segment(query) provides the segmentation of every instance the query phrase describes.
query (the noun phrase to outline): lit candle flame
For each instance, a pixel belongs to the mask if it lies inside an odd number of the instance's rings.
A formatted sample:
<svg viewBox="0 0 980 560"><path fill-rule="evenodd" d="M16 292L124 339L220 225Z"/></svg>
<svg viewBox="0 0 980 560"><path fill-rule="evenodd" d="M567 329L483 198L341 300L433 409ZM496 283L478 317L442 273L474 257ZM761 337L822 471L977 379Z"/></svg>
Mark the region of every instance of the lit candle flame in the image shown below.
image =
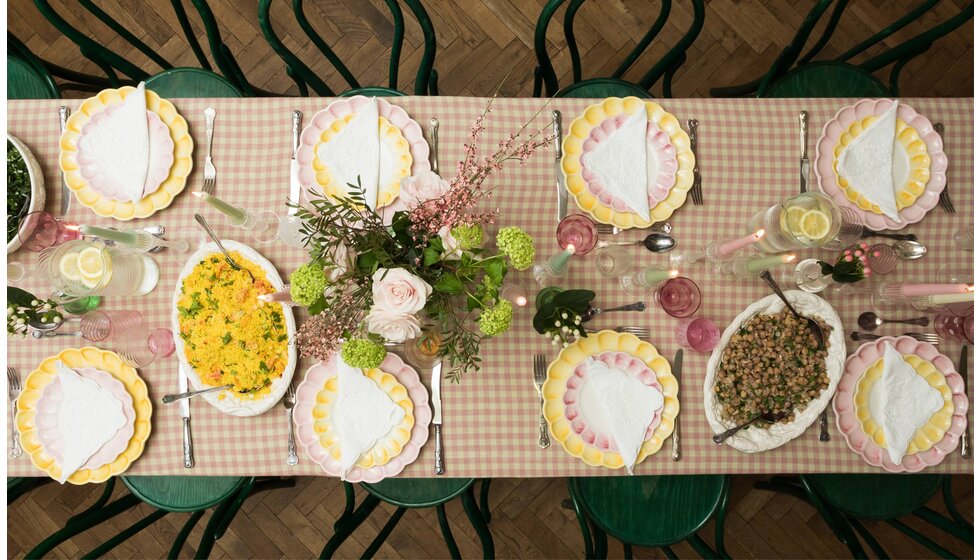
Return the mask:
<svg viewBox="0 0 980 560"><path fill-rule="evenodd" d="M760 229L755 233L755 237L758 239L761 239L766 233L765 229Z"/></svg>
<svg viewBox="0 0 980 560"><path fill-rule="evenodd" d="M526 297L522 296L518 296L515 300L516 305L520 307L523 307L527 305L528 301Z"/></svg>
<svg viewBox="0 0 980 560"><path fill-rule="evenodd" d="M568 244L566 247L565 251L570 254L574 254L576 250L576 247L572 244Z"/></svg>
<svg viewBox="0 0 980 560"><path fill-rule="evenodd" d="M782 257L783 262L788 264L792 262L797 258L795 254L787 254Z"/></svg>
<svg viewBox="0 0 980 560"><path fill-rule="evenodd" d="M967 286L967 290L970 292L974 292L974 285L972 284L968 284Z"/></svg>
<svg viewBox="0 0 980 560"><path fill-rule="evenodd" d="M191 194L199 198L203 198L205 195L205 193L200 191L192 191Z"/></svg>
<svg viewBox="0 0 980 560"><path fill-rule="evenodd" d="M76 232L79 231L81 226L74 224L67 224L63 227L68 230Z"/></svg>
<svg viewBox="0 0 980 560"><path fill-rule="evenodd" d="M679 274L679 270L674 269L674 270L667 271L670 277L671 278L676 278Z"/></svg>

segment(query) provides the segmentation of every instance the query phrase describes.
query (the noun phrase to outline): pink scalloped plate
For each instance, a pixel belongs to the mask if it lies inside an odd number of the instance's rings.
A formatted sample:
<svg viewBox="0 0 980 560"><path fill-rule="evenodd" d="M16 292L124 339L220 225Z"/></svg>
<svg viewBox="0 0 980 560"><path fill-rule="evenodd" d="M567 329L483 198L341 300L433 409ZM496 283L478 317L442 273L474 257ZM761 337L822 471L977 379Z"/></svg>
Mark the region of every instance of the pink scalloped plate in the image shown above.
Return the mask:
<svg viewBox="0 0 980 560"><path fill-rule="evenodd" d="M958 448L967 423L968 399L964 393L965 388L962 377L955 371L952 361L931 345L905 336L895 337L883 337L875 341L863 344L846 360L844 373L839 383L833 403L837 418L837 425L849 447L868 463L890 472L917 472L940 463L950 453ZM931 362L945 377L951 392L954 407L951 426L941 440L926 451L904 457L900 465L894 464L890 459L887 451L874 443L864 432L855 412L854 395L857 386L867 369L883 356L886 342L891 342L897 351L906 355L914 355Z"/></svg>
<svg viewBox="0 0 980 560"><path fill-rule="evenodd" d="M897 116L913 128L926 144L931 161L929 173L930 177L923 192L914 203L898 212L902 221L897 222L881 214L863 210L849 200L844 192L838 187L833 168L834 150L842 133L856 120L883 114L893 102L888 99L863 99L853 105L844 107L837 112L834 118L826 123L816 148L815 167L818 185L821 191L835 200L839 206L851 208L860 215L865 226L874 230L897 230L919 221L939 202L939 195L946 183L946 174L948 159L943 150L943 140L933 127L931 121L907 105L900 103L897 110Z"/></svg>
<svg viewBox="0 0 980 560"><path fill-rule="evenodd" d="M135 413L132 397L121 382L109 373L93 368L80 368L75 369L81 377L95 381L100 387L108 391L122 403L127 424L117 432L113 438L104 445L79 469L96 469L113 461L125 451L135 431ZM60 465L62 460L64 445L63 437L57 429L57 416L58 406L63 394L60 380L56 377L52 382L45 386L36 406L37 412L36 421L38 428L38 439L45 451L51 455Z"/></svg>
<svg viewBox="0 0 980 560"><path fill-rule="evenodd" d="M566 384L566 390L563 398L565 405L564 415L571 425L573 432L579 435L585 443L605 452L620 453L611 435L594 431L578 406L578 394L584 383L587 372L584 360L575 369ZM624 352L606 351L592 357L641 380L646 385L664 392L655 374L640 358ZM655 413L644 436L644 441L652 437L654 429L660 424L663 407Z"/></svg>
<svg viewBox="0 0 980 560"><path fill-rule="evenodd" d="M369 98L364 96L353 96L338 99L315 114L300 136L300 144L296 155L299 166L299 179L304 191L311 188L317 188L313 164L315 148L321 134L337 120L354 113L356 109L369 102ZM377 98L379 116L385 118L400 130L407 142L413 159L411 172L413 176L430 169L429 156L429 147L424 138L421 127L400 107L393 105L383 98ZM392 204L399 203L397 197Z"/></svg>
<svg viewBox="0 0 980 560"><path fill-rule="evenodd" d="M125 187L117 178L104 175L98 161L86 153L86 137L113 115L122 105L111 106L96 114L83 126L77 143L79 172L93 190L107 198L121 202L132 201L126 192ZM150 140L150 149L148 170L144 186L144 196L154 193L168 177L174 161L174 143L169 129L155 112L147 110L147 117Z"/></svg>
<svg viewBox="0 0 980 560"><path fill-rule="evenodd" d="M667 197L675 182L678 165L676 150L667 134L661 130L655 122L647 121L647 146L648 158L655 158L656 162L647 161L648 181L648 207L653 208ZM582 167L582 176L587 185L589 192L599 200L601 204L608 206L619 212L632 212L625 202L617 198L607 191L596 175L587 168L584 161L585 154L594 150L616 130L625 123L629 115L622 114L608 118L592 129L583 144L583 153L580 160Z"/></svg>
<svg viewBox="0 0 980 560"><path fill-rule="evenodd" d="M352 468L347 477L348 482L377 482L385 478L396 476L408 465L416 460L421 448L427 442L432 414L428 402L428 392L414 369L393 353L389 353L379 367L382 371L392 374L407 390L414 407L415 424L412 429L411 436L401 453L385 464L366 469L356 466ZM336 353L329 361L315 364L307 372L304 380L297 389L297 399L294 415L299 443L306 448L308 455L314 463L319 464L328 475L340 477L340 461L335 461L320 444L319 438L314 429L313 408L319 393L328 379L336 375L335 368Z"/></svg>

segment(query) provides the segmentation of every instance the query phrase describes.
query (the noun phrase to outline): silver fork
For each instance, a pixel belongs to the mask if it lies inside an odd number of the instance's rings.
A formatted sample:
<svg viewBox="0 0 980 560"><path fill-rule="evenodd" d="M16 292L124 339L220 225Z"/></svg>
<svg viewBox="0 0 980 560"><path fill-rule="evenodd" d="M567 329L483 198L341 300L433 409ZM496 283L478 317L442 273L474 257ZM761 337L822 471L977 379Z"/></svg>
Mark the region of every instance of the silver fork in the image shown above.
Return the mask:
<svg viewBox="0 0 980 560"><path fill-rule="evenodd" d="M653 230L665 233L671 233L672 227L669 222L663 222L661 223L655 223L646 228L637 228L632 231L646 231ZM607 224L596 224L597 233L605 235L618 235L623 231L621 228Z"/></svg>
<svg viewBox="0 0 980 560"><path fill-rule="evenodd" d="M533 369L534 375L533 379L535 388L539 396L540 403L543 407L544 400L542 388L547 376L546 371L546 357L542 354L536 354L533 360ZM550 447L551 443L548 431L548 425L541 409L538 423L539 435L538 444L540 448L544 449Z"/></svg>
<svg viewBox="0 0 980 560"><path fill-rule="evenodd" d="M901 335L903 336L907 336L919 341L935 345L939 345L939 338L938 334L926 333L908 332ZM857 341L868 341L875 340L885 335L878 335L853 331L851 334L851 339Z"/></svg>
<svg viewBox="0 0 980 560"><path fill-rule="evenodd" d="M7 367L8 389L8 394L10 402L11 423L12 446L10 455L13 459L21 456L23 452L19 440L19 435L16 424L17 401L22 389L21 379L15 368L11 367Z"/></svg>
<svg viewBox="0 0 980 560"><path fill-rule="evenodd" d="M696 119L689 119L688 124L690 139L691 150L695 158L695 162L693 170L694 177L694 181L691 192L693 201L695 205L703 205L702 186L702 180L699 168L697 149L697 129L700 122Z"/></svg>
<svg viewBox="0 0 980 560"><path fill-rule="evenodd" d="M641 327L625 326L618 326L613 329L615 332L632 334L642 339L650 338L650 329ZM594 334L600 332L598 329L585 329L586 333Z"/></svg>
<svg viewBox="0 0 980 560"><path fill-rule="evenodd" d="M207 150L205 157L204 177L203 192L210 194L214 193L216 178L216 169L213 164L211 154L214 123L216 112L212 107L207 107L204 112L206 120Z"/></svg>
<svg viewBox="0 0 980 560"><path fill-rule="evenodd" d="M283 402L286 410L288 422L288 430L287 457L286 464L290 466L298 465L298 459L294 434L293 417L293 411L296 401L296 395L294 386L290 382Z"/></svg>
<svg viewBox="0 0 980 560"><path fill-rule="evenodd" d="M948 191L948 177L947 180L942 191L941 191L939 200L943 210L947 213L955 213L956 211ZM944 126L942 122L933 123L933 127L940 136L941 140L944 140Z"/></svg>

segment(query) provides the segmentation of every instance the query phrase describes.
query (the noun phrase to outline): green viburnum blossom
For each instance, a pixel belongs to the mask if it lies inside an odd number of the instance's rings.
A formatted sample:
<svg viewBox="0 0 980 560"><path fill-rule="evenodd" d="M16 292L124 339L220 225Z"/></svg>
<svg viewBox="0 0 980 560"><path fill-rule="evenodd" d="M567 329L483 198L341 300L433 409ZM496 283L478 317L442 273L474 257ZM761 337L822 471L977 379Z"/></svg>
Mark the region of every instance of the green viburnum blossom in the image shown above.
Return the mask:
<svg viewBox="0 0 980 560"><path fill-rule="evenodd" d="M478 247L484 242L484 230L481 224L472 224L468 225L457 225L450 230L450 233L457 242L459 247L464 250L470 250Z"/></svg>
<svg viewBox="0 0 980 560"><path fill-rule="evenodd" d="M364 369L376 368L380 366L386 356L387 352L384 346L368 339L353 339L345 342L341 347L340 353L343 361L352 367Z"/></svg>
<svg viewBox="0 0 980 560"><path fill-rule="evenodd" d="M481 314L477 321L481 332L487 336L492 337L502 333L509 329L513 313L513 307L511 301L500 299L495 306L485 309Z"/></svg>
<svg viewBox="0 0 980 560"><path fill-rule="evenodd" d="M498 233L496 238L497 248L509 258L511 263L516 270L525 270L530 267L533 262L535 255L535 250L531 236L518 227L512 226L501 229Z"/></svg>
<svg viewBox="0 0 980 560"><path fill-rule="evenodd" d="M311 262L303 265L294 271L290 276L290 295L293 301L304 306L310 306L322 296L328 283L327 277L323 270L322 264L315 262Z"/></svg>

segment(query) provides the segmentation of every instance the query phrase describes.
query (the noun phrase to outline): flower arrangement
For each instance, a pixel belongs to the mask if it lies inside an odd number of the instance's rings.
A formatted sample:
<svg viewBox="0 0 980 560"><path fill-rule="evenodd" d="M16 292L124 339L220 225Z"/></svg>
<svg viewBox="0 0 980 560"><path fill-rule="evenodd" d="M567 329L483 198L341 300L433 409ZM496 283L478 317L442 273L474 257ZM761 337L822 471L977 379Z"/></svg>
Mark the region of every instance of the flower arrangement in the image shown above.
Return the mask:
<svg viewBox="0 0 980 560"><path fill-rule="evenodd" d="M586 334L582 324L583 316L589 308L595 296L594 292L587 290L562 290L556 287L546 287L540 291L536 299L537 311L533 319L533 326L538 333L546 336L556 345L560 343L564 348Z"/></svg>
<svg viewBox="0 0 980 560"><path fill-rule="evenodd" d="M831 275L834 281L841 283L854 283L870 276L872 272L868 264L868 259L870 252L868 243L862 241L859 245L843 250L835 264L831 264L822 260L818 262L824 275ZM881 255L875 253L876 257Z"/></svg>
<svg viewBox="0 0 980 560"><path fill-rule="evenodd" d="M492 107L493 99L473 126L455 175L449 181L430 171L402 179L400 197L408 209L394 212L389 222L365 203L359 177L350 187L350 195L327 199L311 191L311 209L298 207L301 230L312 260L291 274L291 299L309 309L311 316L299 329L297 340L301 354L325 361L336 350L351 367L374 368L385 358L384 343L399 343L416 338L427 328L440 332L438 357L448 360L447 378L458 382L465 373L478 370L480 342L509 330L513 311L511 303L498 294L508 269L525 270L533 263L535 251L531 237L518 227L502 227L493 241L496 250L488 246L485 226L494 222L497 212L479 212L476 206L492 192L483 183L510 159L523 164L535 149L553 140L541 130L526 133L530 120L500 143L492 154L479 158L476 146Z"/></svg>
<svg viewBox="0 0 980 560"><path fill-rule="evenodd" d="M55 300L40 300L32 294L16 287L8 286L7 291L7 320L8 334L27 335L30 323L59 324L63 322L63 316Z"/></svg>

